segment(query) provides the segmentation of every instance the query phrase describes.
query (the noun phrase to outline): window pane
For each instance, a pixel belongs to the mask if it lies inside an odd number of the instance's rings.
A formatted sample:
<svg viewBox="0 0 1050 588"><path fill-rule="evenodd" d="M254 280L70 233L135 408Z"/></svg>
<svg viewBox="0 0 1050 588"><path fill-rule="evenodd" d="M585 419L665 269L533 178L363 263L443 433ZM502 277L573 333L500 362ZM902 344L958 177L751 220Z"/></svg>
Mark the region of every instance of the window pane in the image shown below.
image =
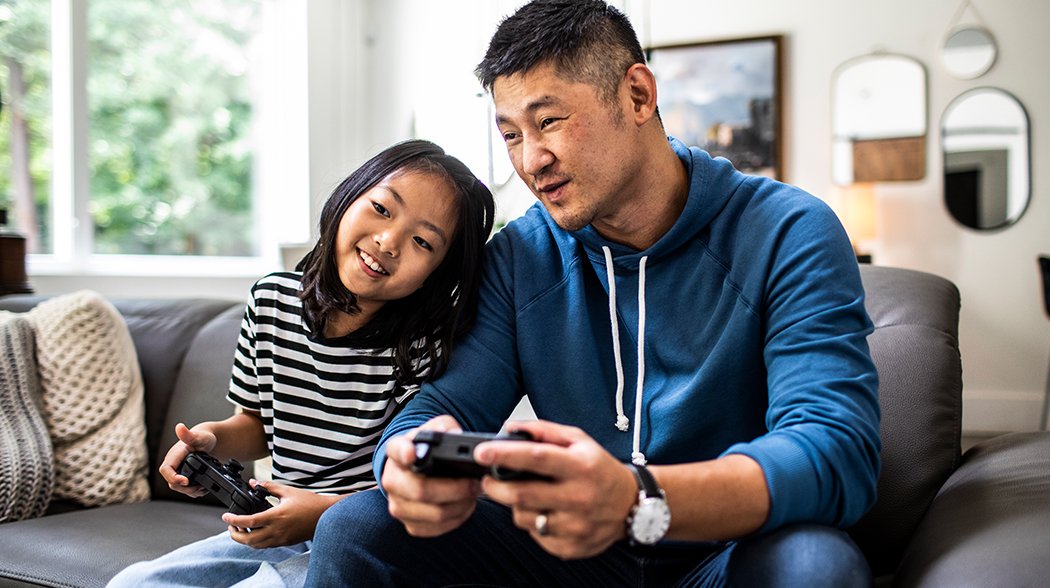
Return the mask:
<svg viewBox="0 0 1050 588"><path fill-rule="evenodd" d="M27 236L27 250L31 252L51 252L49 199L50 187L51 88L50 83L50 0L0 0L0 84L2 99L0 114L0 207L9 210L9 224Z"/></svg>
<svg viewBox="0 0 1050 588"><path fill-rule="evenodd" d="M120 0L91 0L88 8L90 145L91 214L95 224L96 253L247 256L258 254L252 184L252 108L249 84L249 55L259 24L260 0L157 0L145 3Z"/></svg>

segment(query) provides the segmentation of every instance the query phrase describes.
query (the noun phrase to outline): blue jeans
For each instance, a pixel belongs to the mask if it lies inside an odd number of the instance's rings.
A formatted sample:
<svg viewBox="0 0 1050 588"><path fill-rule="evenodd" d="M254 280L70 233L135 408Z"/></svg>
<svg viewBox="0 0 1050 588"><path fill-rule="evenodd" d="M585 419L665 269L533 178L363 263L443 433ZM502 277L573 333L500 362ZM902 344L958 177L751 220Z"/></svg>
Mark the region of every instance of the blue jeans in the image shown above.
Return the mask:
<svg viewBox="0 0 1050 588"><path fill-rule="evenodd" d="M235 542L225 531L217 535L192 543L153 560L139 562L124 569L107 584L107 588L134 587L174 587L235 586L247 588L296 588L303 585L310 553L311 541L284 547L257 549Z"/></svg>
<svg viewBox="0 0 1050 588"><path fill-rule="evenodd" d="M578 586L706 586L831 587L871 586L870 570L863 556L844 532L817 525L796 525L743 541L720 543L664 542L656 546L633 546L623 540L596 557L565 561L546 553L526 533L513 525L509 509L483 499L470 519L462 527L436 538L409 537L401 523L388 515L386 499L377 489L349 496L328 509L318 523L305 586L327 588L354 586L412 587L466 585L527 587Z"/></svg>

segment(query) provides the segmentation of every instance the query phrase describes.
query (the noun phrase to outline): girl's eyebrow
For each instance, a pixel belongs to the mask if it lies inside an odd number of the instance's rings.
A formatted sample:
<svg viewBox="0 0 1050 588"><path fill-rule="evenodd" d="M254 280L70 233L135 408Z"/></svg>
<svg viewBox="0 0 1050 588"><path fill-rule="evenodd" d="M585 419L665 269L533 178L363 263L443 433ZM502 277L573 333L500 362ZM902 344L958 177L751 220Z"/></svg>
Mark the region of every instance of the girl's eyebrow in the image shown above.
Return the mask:
<svg viewBox="0 0 1050 588"><path fill-rule="evenodd" d="M437 235L441 239L443 243L447 243L448 239L447 235L443 229L432 223L422 218L419 223ZM381 188L389 192L401 208L405 206L405 201L397 191L388 185L378 185L377 187Z"/></svg>

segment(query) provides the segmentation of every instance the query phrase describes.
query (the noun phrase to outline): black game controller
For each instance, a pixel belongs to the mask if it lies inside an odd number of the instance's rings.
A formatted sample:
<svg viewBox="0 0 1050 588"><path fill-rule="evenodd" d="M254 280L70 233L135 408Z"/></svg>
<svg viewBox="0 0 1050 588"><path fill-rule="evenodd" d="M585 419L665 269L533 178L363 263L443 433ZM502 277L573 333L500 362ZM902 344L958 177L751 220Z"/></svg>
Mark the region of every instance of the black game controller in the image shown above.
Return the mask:
<svg viewBox="0 0 1050 588"><path fill-rule="evenodd" d="M233 458L225 465L205 452L191 452L179 467L177 473L188 478L191 483L203 487L225 504L231 513L238 515L256 514L273 506L265 499L271 494L261 486L252 487L240 476L243 466Z"/></svg>
<svg viewBox="0 0 1050 588"><path fill-rule="evenodd" d="M506 481L517 480L551 480L547 477L533 472L515 470L498 466L486 466L476 463L473 458L474 448L480 443L494 440L531 441L533 437L524 431L516 431L505 434L478 433L453 433L425 430L419 430L414 438L416 459L411 466L412 471L431 477L456 478L480 478L485 475L490 475L497 479Z"/></svg>

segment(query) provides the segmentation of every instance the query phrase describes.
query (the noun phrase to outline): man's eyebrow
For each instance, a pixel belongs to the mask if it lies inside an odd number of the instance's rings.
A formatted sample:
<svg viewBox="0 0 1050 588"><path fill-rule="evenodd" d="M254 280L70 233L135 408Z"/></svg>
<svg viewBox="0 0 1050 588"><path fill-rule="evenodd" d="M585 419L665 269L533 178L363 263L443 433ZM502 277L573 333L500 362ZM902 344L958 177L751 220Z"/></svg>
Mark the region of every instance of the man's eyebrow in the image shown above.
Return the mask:
<svg viewBox="0 0 1050 588"><path fill-rule="evenodd" d="M448 241L448 237L445 231L436 225L426 220L422 220L418 223L437 234L446 244ZM392 187L388 185L379 185L379 187L389 192L398 204L399 206L403 207L405 206L405 202L401 195Z"/></svg>
<svg viewBox="0 0 1050 588"><path fill-rule="evenodd" d="M550 95L544 95L528 103L524 109L526 114L531 114L544 107L559 104L561 102L557 97ZM497 113L496 118L496 122L499 123L509 122L509 118L504 115Z"/></svg>

